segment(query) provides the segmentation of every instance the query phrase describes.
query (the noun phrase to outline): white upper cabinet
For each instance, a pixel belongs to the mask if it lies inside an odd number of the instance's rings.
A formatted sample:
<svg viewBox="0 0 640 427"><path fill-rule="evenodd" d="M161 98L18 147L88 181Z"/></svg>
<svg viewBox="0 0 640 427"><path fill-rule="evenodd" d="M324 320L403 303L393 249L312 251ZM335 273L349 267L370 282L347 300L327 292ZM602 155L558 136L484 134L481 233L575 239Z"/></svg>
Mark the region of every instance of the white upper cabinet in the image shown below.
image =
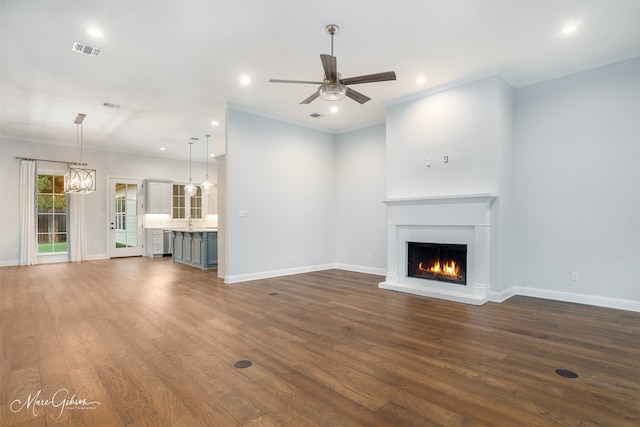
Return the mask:
<svg viewBox="0 0 640 427"><path fill-rule="evenodd" d="M170 182L153 181L145 180L146 202L146 208L145 212L148 214L171 214L172 200L172 187Z"/></svg>

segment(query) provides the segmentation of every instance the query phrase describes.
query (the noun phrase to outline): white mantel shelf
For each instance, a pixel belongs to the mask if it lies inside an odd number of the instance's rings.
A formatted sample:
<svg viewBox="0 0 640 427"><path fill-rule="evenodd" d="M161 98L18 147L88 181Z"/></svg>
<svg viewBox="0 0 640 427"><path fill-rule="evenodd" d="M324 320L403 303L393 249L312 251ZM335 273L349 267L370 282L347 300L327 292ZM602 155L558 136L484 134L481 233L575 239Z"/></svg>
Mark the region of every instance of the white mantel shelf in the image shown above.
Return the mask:
<svg viewBox="0 0 640 427"><path fill-rule="evenodd" d="M429 196L406 198L396 198L383 200L383 202L389 206L409 205L416 204L439 204L456 203L475 202L473 203L484 202L492 203L498 198L497 194L487 193L480 193L476 194L449 195L433 196Z"/></svg>

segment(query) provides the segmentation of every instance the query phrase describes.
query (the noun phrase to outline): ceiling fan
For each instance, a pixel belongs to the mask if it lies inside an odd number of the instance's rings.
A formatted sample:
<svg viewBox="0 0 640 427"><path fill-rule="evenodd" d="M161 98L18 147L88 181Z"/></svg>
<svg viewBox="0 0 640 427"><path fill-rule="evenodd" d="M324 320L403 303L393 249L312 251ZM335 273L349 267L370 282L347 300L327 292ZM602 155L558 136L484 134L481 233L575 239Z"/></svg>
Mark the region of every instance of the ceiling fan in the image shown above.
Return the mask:
<svg viewBox="0 0 640 427"><path fill-rule="evenodd" d="M300 102L300 104L308 104L319 97L323 99L333 101L342 99L346 96L362 104L372 99L346 86L350 85L374 82L396 80L395 72L391 71L342 79L340 73L337 72L337 59L333 54L333 36L339 29L338 25L332 24L325 26L325 31L331 35L331 55L324 54L320 54L321 61L324 69L324 76L323 81L309 81L270 79L269 82L276 83L286 83L315 84L320 85L317 91L307 98Z"/></svg>

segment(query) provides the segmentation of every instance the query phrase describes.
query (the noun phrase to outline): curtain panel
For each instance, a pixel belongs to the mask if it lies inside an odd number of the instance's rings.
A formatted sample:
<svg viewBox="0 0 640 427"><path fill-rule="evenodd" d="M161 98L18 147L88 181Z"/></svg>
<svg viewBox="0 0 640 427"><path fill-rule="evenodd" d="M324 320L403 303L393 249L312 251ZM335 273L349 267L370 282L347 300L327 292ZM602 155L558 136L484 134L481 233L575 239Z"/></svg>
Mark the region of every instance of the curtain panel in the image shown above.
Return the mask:
<svg viewBox="0 0 640 427"><path fill-rule="evenodd" d="M20 166L19 197L19 218L20 240L20 257L19 261L20 265L33 265L37 264L37 236L36 223L37 201L37 165L35 161L31 160L22 160Z"/></svg>

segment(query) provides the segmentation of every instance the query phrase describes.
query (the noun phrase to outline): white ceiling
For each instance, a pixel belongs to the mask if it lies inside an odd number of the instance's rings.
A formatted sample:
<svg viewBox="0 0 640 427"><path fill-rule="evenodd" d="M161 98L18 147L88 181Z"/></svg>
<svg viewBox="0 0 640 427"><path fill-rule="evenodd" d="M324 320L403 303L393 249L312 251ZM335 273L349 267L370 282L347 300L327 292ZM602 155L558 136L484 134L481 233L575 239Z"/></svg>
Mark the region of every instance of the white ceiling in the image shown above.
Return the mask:
<svg viewBox="0 0 640 427"><path fill-rule="evenodd" d="M337 133L383 121L386 105L451 82L497 72L516 87L640 55L640 1L266 1L1 1L1 137L76 146L76 128L73 122L78 113L85 113L84 146L188 159L188 139L197 136L204 152L205 134L211 134L210 149L218 155L224 150L224 110L228 106ZM334 51L342 78L393 70L397 75L397 81L364 84L352 87L373 99L362 106L348 98L334 103L318 99L308 105L298 104L317 88L313 85L268 83L269 78L309 80L322 80L320 53L330 53L330 38L323 28L333 22L341 27L334 40ZM104 49L97 59L71 50L74 40ZM86 33L92 26L101 30L104 36L95 38ZM241 75L249 75L252 83L243 87L239 82ZM566 35L561 30L572 22L578 29ZM104 102L122 105L117 110L104 107ZM424 84L415 83L419 75L427 77ZM335 114L328 109L335 104L340 110ZM311 113L321 113L321 118L310 118ZM212 119L220 122L218 127L211 126Z"/></svg>

